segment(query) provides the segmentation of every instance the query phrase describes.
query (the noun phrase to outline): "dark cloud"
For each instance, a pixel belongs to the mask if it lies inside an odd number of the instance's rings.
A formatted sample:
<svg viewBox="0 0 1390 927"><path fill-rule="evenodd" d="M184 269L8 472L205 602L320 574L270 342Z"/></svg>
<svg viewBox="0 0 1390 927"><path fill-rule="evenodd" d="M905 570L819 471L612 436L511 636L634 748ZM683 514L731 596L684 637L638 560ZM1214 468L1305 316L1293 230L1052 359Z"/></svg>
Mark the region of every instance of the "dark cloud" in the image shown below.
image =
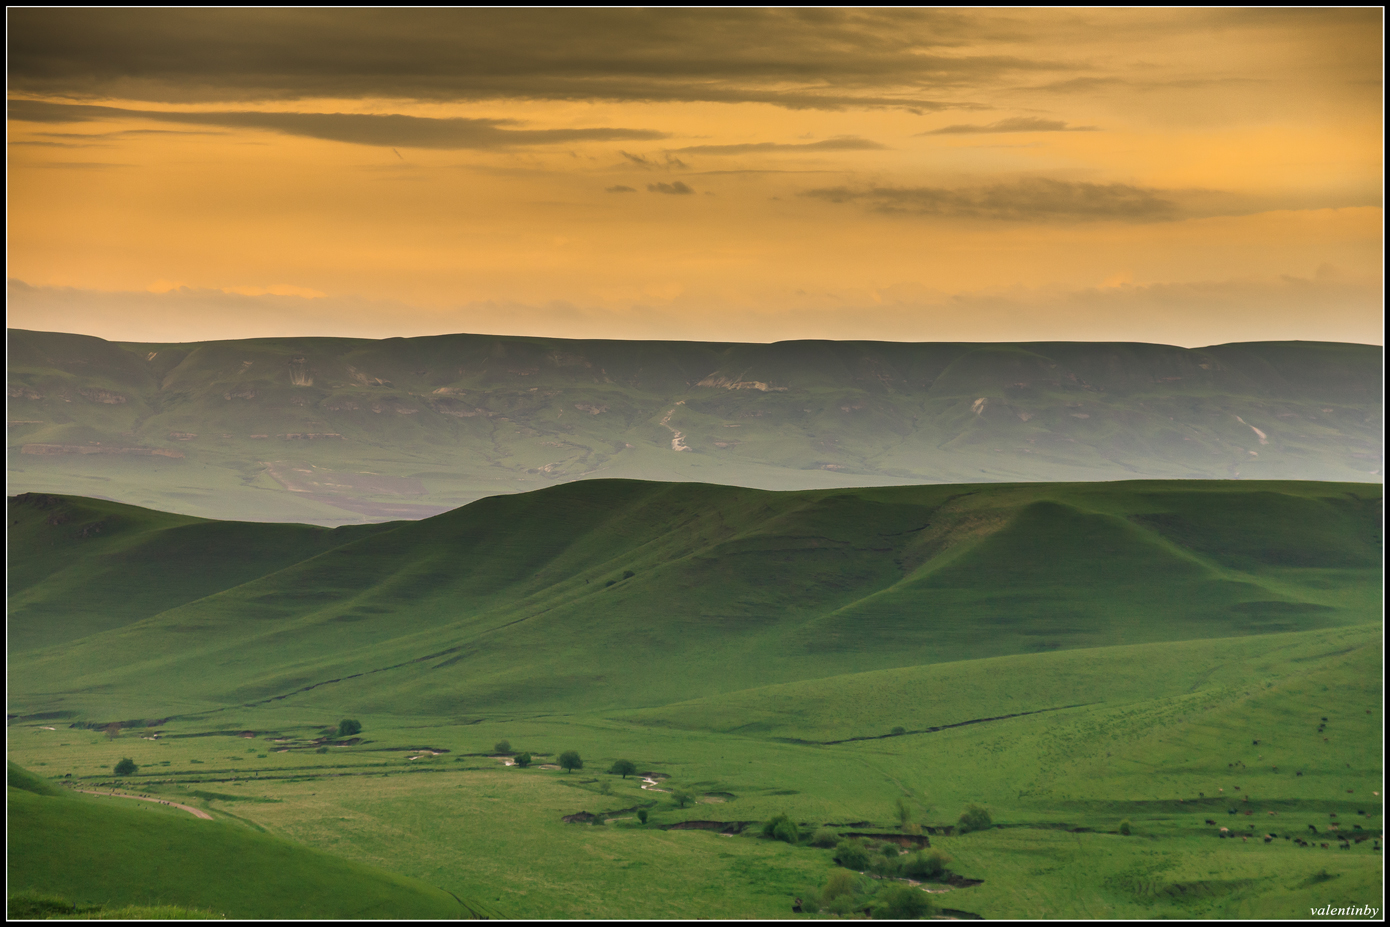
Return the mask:
<svg viewBox="0 0 1390 927"><path fill-rule="evenodd" d="M655 183L646 185L649 192L668 194L683 195L693 194L695 191L683 182L679 181L671 183Z"/></svg>
<svg viewBox="0 0 1390 927"><path fill-rule="evenodd" d="M1097 131L1095 126L1068 126L1065 122L1034 117L1014 117L982 125L958 124L916 134L924 135L1036 132L1064 132Z"/></svg>
<svg viewBox="0 0 1390 927"><path fill-rule="evenodd" d="M615 193L633 193L637 192L635 188L624 185L617 185L606 188L606 192Z"/></svg>
<svg viewBox="0 0 1390 927"><path fill-rule="evenodd" d="M684 153L713 154L711 155L757 153L779 151L838 151L861 150L885 150L886 146L868 139L852 136L842 136L817 142L798 144L765 142L742 144L692 146L674 150Z"/></svg>
<svg viewBox="0 0 1390 927"><path fill-rule="evenodd" d="M931 187L877 187L857 190L846 187L807 190L801 195L837 203L861 203L875 211L930 216L1022 221L1153 221L1179 218L1177 204L1162 191L1123 184L1101 184L1033 178L1013 182L954 189Z"/></svg>
<svg viewBox="0 0 1390 927"><path fill-rule="evenodd" d="M1074 66L1024 57L970 53L970 45L991 39L990 14L945 10L642 9L522 10L488 9L180 9L27 9L8 11L9 91L90 100L102 98L192 103L313 98L387 98L433 100L511 99L760 102L792 108L839 109L856 106L897 106L928 112L962 103L933 96L1028 73L1077 74Z"/></svg>
<svg viewBox="0 0 1390 927"><path fill-rule="evenodd" d="M573 129L513 129L514 120L418 117L394 114L379 115L334 113L262 112L176 112L125 109L114 107L21 100L8 100L8 117L12 120L42 123L71 123L100 120L137 119L266 131L362 145L440 149L491 149L588 141L663 139L667 133L648 130L609 128Z"/></svg>

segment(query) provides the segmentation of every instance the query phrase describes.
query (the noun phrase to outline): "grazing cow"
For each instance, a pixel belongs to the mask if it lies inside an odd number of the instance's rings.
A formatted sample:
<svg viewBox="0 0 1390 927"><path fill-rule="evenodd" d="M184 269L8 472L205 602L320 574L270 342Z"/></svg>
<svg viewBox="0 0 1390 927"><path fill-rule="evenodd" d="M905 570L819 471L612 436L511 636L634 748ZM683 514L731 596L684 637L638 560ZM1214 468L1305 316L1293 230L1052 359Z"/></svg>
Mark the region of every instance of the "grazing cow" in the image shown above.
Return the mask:
<svg viewBox="0 0 1390 927"><path fill-rule="evenodd" d="M1323 722L1327 722L1328 720L1328 718L1326 717L1322 717L1321 720Z"/></svg>
<svg viewBox="0 0 1390 927"><path fill-rule="evenodd" d="M1313 833L1317 833L1317 829L1315 825L1309 824L1311 825L1308 825L1309 830Z"/></svg>
<svg viewBox="0 0 1390 927"><path fill-rule="evenodd" d="M1243 813L1247 816L1249 816L1253 813L1249 810L1248 810Z"/></svg>
<svg viewBox="0 0 1390 927"><path fill-rule="evenodd" d="M1219 831L1219 837L1224 838L1229 834L1229 829L1225 827L1221 827Z"/></svg>
<svg viewBox="0 0 1390 927"><path fill-rule="evenodd" d="M1256 739L1252 741L1252 745L1259 745L1260 741Z"/></svg>
<svg viewBox="0 0 1390 927"><path fill-rule="evenodd" d="M1206 819L1204 824L1215 826L1216 823L1215 820L1210 819Z"/></svg>
<svg viewBox="0 0 1390 927"><path fill-rule="evenodd" d="M1268 815L1272 816L1276 816L1276 812L1274 811L1270 811L1269 810Z"/></svg>
<svg viewBox="0 0 1390 927"><path fill-rule="evenodd" d="M1296 773L1296 777L1300 777L1304 774L1303 773L1302 771L1297 771Z"/></svg>
<svg viewBox="0 0 1390 927"><path fill-rule="evenodd" d="M1335 813L1329 813L1329 817L1332 818L1336 818L1339 816Z"/></svg>
<svg viewBox="0 0 1390 927"><path fill-rule="evenodd" d="M1355 790L1351 789L1347 789L1346 792L1349 794L1353 794ZM1349 768L1349 766L1351 764L1347 764Z"/></svg>
<svg viewBox="0 0 1390 927"><path fill-rule="evenodd" d="M1329 830L1334 830L1334 831L1339 829L1339 825L1334 823L1329 825Z"/></svg>
<svg viewBox="0 0 1390 927"><path fill-rule="evenodd" d="M1362 826L1358 824L1353 824L1354 830L1362 830Z"/></svg>
<svg viewBox="0 0 1390 927"><path fill-rule="evenodd" d="M1248 842L1248 836L1242 836L1242 842Z"/></svg>
<svg viewBox="0 0 1390 927"><path fill-rule="evenodd" d="M1362 809L1358 809L1356 813L1361 816L1365 816L1366 813Z"/></svg>
<svg viewBox="0 0 1390 927"><path fill-rule="evenodd" d="M1273 835L1268 835L1268 834L1264 836L1264 842L1267 844L1271 842L1274 839Z"/></svg>
<svg viewBox="0 0 1390 927"><path fill-rule="evenodd" d="M1228 811L1228 815L1235 815L1239 812L1234 808L1230 808Z"/></svg>
<svg viewBox="0 0 1390 927"><path fill-rule="evenodd" d="M1321 847L1325 849L1329 848L1329 844L1325 842L1323 842L1322 844L1321 842Z"/></svg>

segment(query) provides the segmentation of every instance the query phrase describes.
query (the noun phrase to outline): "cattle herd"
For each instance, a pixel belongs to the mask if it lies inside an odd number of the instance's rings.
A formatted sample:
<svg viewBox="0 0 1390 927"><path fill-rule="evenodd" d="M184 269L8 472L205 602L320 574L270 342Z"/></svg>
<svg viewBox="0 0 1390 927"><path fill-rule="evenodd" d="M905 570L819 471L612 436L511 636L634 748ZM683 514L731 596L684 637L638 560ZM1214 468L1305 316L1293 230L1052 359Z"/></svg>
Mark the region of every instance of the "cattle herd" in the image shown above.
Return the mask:
<svg viewBox="0 0 1390 927"><path fill-rule="evenodd" d="M1350 849L1353 843L1360 844L1369 839L1375 838L1372 850L1380 852L1379 836L1375 834L1345 835L1338 833L1335 836L1340 849ZM1315 845L1299 837L1284 834L1282 838L1305 848ZM1333 811L1329 816L1328 830L1334 832L1339 831L1338 815ZM1225 826L1218 829L1218 838L1234 838L1238 835ZM1263 842L1267 844L1271 843L1279 837L1272 833L1264 833ZM1325 731L1328 719L1323 716L1317 729L1319 735ZM1228 768L1245 768L1245 763L1238 761L1228 764ZM1239 808L1232 807L1227 810L1228 815L1234 816L1240 814ZM1317 825L1309 824L1308 828L1311 834L1316 835L1318 831ZM1205 819L1205 825L1216 826L1217 822L1212 819ZM1330 848L1329 842L1320 842L1320 846L1325 849ZM1366 817L1364 809L1358 809L1355 814ZM1242 802L1249 802L1249 793L1242 796ZM1262 742L1254 738L1251 745L1258 746ZM1249 835L1240 835L1243 842L1248 842ZM1354 830L1361 831L1363 826L1355 823ZM1303 777L1303 771L1296 771L1296 777ZM1268 811L1268 816L1276 816L1276 811ZM1354 789L1346 789L1347 794L1354 794ZM1252 810L1245 810L1244 815L1252 815ZM1241 786L1234 786L1234 791L1241 791ZM1279 767L1272 767L1272 771L1277 772ZM1251 824L1249 828L1253 830L1255 825Z"/></svg>

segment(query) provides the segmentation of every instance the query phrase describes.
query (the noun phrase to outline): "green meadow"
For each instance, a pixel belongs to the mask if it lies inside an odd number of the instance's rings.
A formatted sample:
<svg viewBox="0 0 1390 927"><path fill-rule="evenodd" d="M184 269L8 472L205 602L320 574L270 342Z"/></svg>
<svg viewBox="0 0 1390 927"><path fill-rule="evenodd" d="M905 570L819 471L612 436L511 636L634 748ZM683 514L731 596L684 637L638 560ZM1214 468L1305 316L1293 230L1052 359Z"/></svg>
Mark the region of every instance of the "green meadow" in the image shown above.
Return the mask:
<svg viewBox="0 0 1390 927"><path fill-rule="evenodd" d="M921 886L943 914L992 918L1301 918L1320 905L1380 904L1382 877L1383 686L1379 487L1365 484L1170 482L893 487L790 492L595 480L487 500L425 521L341 528L210 522L86 498L12 497L8 754L14 764L9 795L9 890L61 896L77 905L167 905L247 916L809 918L832 915L792 912L840 867L811 833L926 842L950 856L947 872ZM761 823L784 813L801 827L797 845L763 836ZM81 794L80 789L148 795L205 811L212 821L154 802ZM962 834L958 818L971 803L988 808L992 826ZM221 881L228 852L265 877ZM578 751L582 769L558 768L563 752ZM339 736L341 718L361 721L360 733ZM607 771L626 758L637 775Z"/></svg>

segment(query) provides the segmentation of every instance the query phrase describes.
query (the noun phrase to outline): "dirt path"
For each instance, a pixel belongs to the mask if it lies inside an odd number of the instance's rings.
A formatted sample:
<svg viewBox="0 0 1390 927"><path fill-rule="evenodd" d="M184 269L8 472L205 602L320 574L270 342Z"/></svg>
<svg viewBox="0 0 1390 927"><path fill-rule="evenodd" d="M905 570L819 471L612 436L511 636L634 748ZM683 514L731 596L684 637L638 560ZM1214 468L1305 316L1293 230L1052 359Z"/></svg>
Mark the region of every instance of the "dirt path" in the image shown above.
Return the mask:
<svg viewBox="0 0 1390 927"><path fill-rule="evenodd" d="M74 790L88 794L109 797L115 797L128 798L153 802L183 810L203 819L212 820L212 816L206 812L190 806L166 800L151 797L111 792L100 792L88 790Z"/></svg>

